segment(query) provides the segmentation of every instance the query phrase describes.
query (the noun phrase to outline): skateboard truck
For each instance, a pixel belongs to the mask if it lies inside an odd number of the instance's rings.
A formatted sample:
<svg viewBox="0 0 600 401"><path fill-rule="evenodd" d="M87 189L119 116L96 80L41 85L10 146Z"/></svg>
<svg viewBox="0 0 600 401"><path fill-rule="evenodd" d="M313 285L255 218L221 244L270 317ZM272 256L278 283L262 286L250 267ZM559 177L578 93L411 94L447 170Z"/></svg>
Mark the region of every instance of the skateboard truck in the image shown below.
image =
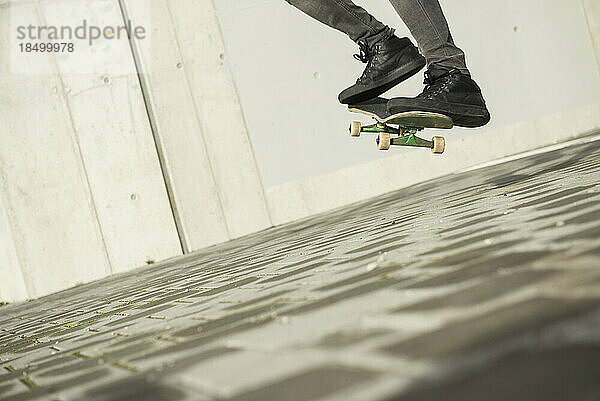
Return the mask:
<svg viewBox="0 0 600 401"><path fill-rule="evenodd" d="M379 150L389 150L391 146L404 146L428 148L435 154L440 154L444 152L445 148L445 138L438 136L434 136L431 141L418 137L416 134L425 128L415 128L399 126L397 128L385 123L379 123L363 126L359 122L355 121L351 123L349 130L350 135L354 137L359 137L361 133L374 133L378 134L376 141ZM392 135L398 135L393 138Z"/></svg>

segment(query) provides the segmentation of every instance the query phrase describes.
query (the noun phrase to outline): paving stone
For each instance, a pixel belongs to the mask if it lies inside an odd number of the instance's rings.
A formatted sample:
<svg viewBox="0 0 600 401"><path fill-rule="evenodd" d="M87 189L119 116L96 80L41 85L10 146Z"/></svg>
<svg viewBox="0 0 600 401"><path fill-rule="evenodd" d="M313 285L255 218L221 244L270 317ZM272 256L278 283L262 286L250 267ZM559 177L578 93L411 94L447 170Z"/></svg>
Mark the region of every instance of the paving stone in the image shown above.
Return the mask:
<svg viewBox="0 0 600 401"><path fill-rule="evenodd" d="M480 317L463 321L456 321L436 331L424 334L412 339L383 347L380 352L409 356L413 358L436 358L465 355L469 352L476 352L483 348L492 348L496 346L502 346L504 341L528 335L537 335L547 327L575 317L581 313L589 313L598 309L598 299L573 300L564 299L535 298L529 300L513 304Z"/></svg>
<svg viewBox="0 0 600 401"><path fill-rule="evenodd" d="M429 386L423 383L416 388L388 399L385 401L479 401L483 399L490 401L521 400L538 401L596 400L600 391L600 347L592 345L581 344L562 347L543 349L512 353L491 364L473 372L449 379L434 386Z"/></svg>
<svg viewBox="0 0 600 401"><path fill-rule="evenodd" d="M248 401L279 400L298 401L322 398L323 397L341 390L345 390L349 387L362 385L360 384L371 379L376 374L367 370L356 368L348 368L340 366L333 366L329 367L319 367L284 379L276 383L271 383L261 388L247 392L235 397L229 398L230 401Z"/></svg>

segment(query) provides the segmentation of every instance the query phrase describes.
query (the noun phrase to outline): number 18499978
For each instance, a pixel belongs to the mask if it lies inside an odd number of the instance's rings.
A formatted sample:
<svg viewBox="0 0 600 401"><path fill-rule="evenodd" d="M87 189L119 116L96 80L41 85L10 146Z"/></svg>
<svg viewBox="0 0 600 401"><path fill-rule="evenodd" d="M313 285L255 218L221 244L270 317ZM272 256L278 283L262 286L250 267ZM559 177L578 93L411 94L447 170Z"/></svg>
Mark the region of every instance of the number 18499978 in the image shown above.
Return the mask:
<svg viewBox="0 0 600 401"><path fill-rule="evenodd" d="M66 42L40 42L42 43L20 42L19 45L20 51L24 53L39 52L74 52L74 44Z"/></svg>

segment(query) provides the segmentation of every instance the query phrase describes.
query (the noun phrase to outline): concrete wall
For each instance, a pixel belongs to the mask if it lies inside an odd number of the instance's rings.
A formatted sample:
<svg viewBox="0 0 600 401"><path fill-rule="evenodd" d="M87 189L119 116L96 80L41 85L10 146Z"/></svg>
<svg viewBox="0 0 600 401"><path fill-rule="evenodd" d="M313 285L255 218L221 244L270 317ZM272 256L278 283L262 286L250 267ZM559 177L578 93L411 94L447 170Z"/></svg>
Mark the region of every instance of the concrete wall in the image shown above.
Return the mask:
<svg viewBox="0 0 600 401"><path fill-rule="evenodd" d="M351 58L357 47L342 35L309 19L283 1L243 0L52 0L37 2L0 0L0 137L0 279L0 301L13 301L42 295L79 283L176 255L460 169L576 136L600 125L600 10L595 0L511 0L496 4L472 0L442 1L457 42L467 51L469 67L482 87L494 117L490 126L479 130L456 129L446 133L448 150L441 158L413 149L395 149L386 153L376 152L372 137L357 139L347 137L347 123L357 118L336 102L337 92L354 81L364 66ZM14 54L11 23L78 24L84 16L97 25L118 25L129 18L148 27L147 40L100 41L71 55L38 54L26 57ZM361 3L403 35L409 34L386 0L366 0ZM388 95L414 95L422 89L421 77L415 77Z"/></svg>

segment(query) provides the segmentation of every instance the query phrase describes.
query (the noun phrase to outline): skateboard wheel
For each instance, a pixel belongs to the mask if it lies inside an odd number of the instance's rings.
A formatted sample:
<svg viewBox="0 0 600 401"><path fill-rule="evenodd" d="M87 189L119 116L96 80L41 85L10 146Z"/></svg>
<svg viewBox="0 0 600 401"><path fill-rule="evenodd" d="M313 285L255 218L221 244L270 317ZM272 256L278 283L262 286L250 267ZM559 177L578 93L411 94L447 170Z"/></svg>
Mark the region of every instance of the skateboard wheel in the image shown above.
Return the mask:
<svg viewBox="0 0 600 401"><path fill-rule="evenodd" d="M379 150L389 150L391 145L391 138L390 134L386 132L381 132L383 133L379 133L379 135L377 139L378 149Z"/></svg>
<svg viewBox="0 0 600 401"><path fill-rule="evenodd" d="M355 121L351 123L349 130L350 136L355 137L359 137L361 133L361 123L356 121Z"/></svg>
<svg viewBox="0 0 600 401"><path fill-rule="evenodd" d="M441 154L444 152L445 148L445 140L443 137L435 136L432 139L433 145L432 149L432 153L437 154Z"/></svg>

